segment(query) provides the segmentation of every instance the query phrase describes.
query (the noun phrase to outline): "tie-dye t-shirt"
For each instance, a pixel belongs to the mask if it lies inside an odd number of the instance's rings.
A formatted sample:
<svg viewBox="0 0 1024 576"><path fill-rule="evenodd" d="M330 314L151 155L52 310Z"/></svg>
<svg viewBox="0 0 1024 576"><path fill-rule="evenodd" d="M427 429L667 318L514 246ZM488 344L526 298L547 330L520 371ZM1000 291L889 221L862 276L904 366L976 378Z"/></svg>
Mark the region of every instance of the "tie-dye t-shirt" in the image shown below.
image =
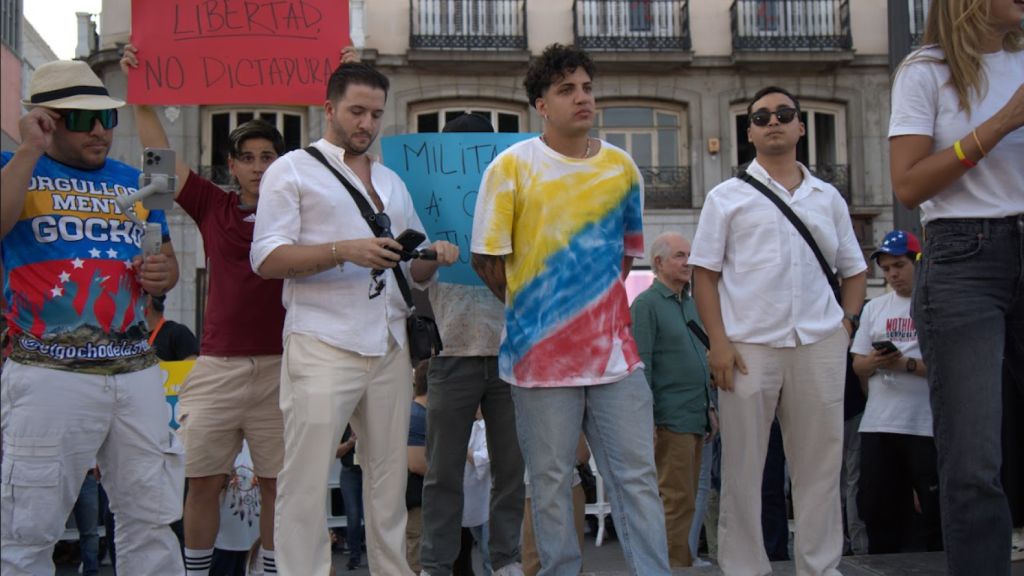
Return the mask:
<svg viewBox="0 0 1024 576"><path fill-rule="evenodd" d="M485 173L478 195L473 228L472 253L504 256L507 281L505 327L499 354L499 377L521 387L552 387L592 385L619 381L642 364L629 330L631 320L625 287L621 277L624 256L643 257L642 220L643 183L638 169L626 152L603 141L599 153L588 159L572 159L556 153L536 137L514 145L494 159Z"/></svg>
<svg viewBox="0 0 1024 576"><path fill-rule="evenodd" d="M11 339L10 358L19 363L40 367L103 374L133 372L153 365L158 362L149 345L144 313L145 297L131 260L141 254L140 243L142 232L116 206L112 197L137 191L139 170L109 158L102 169L91 171L74 169L44 156L36 164L20 218L0 244L4 274L4 294L9 306L7 316ZM166 241L168 232L163 211L148 211L136 203L135 212L144 221L159 223ZM0 165L6 165L13 155L3 151Z"/></svg>

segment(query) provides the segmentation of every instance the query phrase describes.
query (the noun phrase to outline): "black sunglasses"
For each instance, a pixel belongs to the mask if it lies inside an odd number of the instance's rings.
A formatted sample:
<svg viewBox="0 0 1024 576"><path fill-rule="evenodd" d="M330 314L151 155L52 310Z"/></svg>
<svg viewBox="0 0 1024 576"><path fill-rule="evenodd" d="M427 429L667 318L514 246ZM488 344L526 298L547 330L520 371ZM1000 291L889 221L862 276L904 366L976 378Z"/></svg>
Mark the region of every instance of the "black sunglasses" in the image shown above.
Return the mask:
<svg viewBox="0 0 1024 576"><path fill-rule="evenodd" d="M61 116L65 119L66 126L69 131L76 132L90 132L93 128L94 124L98 119L103 129L111 129L118 125L118 113L116 109L108 109L104 110L71 110Z"/></svg>
<svg viewBox="0 0 1024 576"><path fill-rule="evenodd" d="M759 127L763 127L769 124L771 116L775 115L779 122L783 124L787 124L791 122L798 116L799 112L797 109L789 108L785 108L772 112L764 110L755 112L749 116L751 124Z"/></svg>
<svg viewBox="0 0 1024 576"><path fill-rule="evenodd" d="M368 291L368 298L373 299L379 296L382 292L385 285L386 277L383 276L385 270L374 269L371 273L370 285ZM387 214L381 212L367 217L371 222L375 222L382 230L379 237L393 239L394 237L391 231L391 222Z"/></svg>

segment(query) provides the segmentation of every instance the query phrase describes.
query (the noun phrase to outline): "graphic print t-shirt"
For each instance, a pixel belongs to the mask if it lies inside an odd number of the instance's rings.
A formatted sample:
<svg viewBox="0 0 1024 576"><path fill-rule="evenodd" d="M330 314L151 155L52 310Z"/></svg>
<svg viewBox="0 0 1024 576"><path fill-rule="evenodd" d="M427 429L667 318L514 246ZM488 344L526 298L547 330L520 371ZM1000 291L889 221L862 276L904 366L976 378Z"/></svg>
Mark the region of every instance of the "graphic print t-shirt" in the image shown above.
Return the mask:
<svg viewBox="0 0 1024 576"><path fill-rule="evenodd" d="M102 169L90 171L71 168L44 156L37 162L19 220L3 240L4 295L9 304L8 320L11 340L11 359L26 365L99 374L114 374L141 370L158 362L149 345L144 312L145 299L131 260L141 253L140 244L143 231L116 207L114 196L137 191L139 170L109 158ZM141 220L160 224L165 242L169 237L163 211L147 211L138 203L133 208ZM0 157L0 166L5 166L14 154L4 151Z"/></svg>
<svg viewBox="0 0 1024 576"><path fill-rule="evenodd" d="M623 256L643 256L642 219L643 182L638 169L626 152L605 142L594 158L574 159L558 154L536 137L513 146L495 158L484 175L476 204L472 245L473 253L503 256L507 280L505 326L499 357L499 376L514 385L530 387L584 386L619 381L642 364L630 332L631 320L624 282L621 278Z"/></svg>
<svg viewBox="0 0 1024 576"><path fill-rule="evenodd" d="M904 371L877 370L869 379L869 392L859 431L929 436L933 435L932 417L927 379ZM861 326L856 335L850 351L855 354L870 355L872 348L871 343L889 340L902 352L903 356L920 360L922 356L918 343L916 328L910 314L911 299L901 297L894 291L866 303L861 315Z"/></svg>

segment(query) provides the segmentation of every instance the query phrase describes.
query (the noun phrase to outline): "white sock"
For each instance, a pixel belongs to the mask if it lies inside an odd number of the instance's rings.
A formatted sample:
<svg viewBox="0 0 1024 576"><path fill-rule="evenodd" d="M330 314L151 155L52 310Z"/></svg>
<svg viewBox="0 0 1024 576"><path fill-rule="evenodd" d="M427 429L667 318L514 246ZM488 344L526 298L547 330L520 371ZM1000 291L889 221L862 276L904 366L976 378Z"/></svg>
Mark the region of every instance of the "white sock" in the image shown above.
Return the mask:
<svg viewBox="0 0 1024 576"><path fill-rule="evenodd" d="M185 547L185 560L186 576L208 576L212 561L214 549L198 550L192 549Z"/></svg>
<svg viewBox="0 0 1024 576"><path fill-rule="evenodd" d="M278 572L276 566L275 551L266 549L261 547L260 550L260 556L262 560L263 569L265 574L277 574Z"/></svg>

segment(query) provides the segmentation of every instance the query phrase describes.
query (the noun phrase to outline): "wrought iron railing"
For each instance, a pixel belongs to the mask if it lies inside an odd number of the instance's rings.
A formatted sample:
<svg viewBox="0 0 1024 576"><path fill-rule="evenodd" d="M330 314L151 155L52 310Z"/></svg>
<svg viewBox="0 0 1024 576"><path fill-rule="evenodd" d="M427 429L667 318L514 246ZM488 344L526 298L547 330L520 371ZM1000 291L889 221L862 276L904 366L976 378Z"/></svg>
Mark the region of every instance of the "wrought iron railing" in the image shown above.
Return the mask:
<svg viewBox="0 0 1024 576"><path fill-rule="evenodd" d="M526 0L410 0L410 49L516 49L525 50L527 46L526 21Z"/></svg>
<svg viewBox="0 0 1024 576"><path fill-rule="evenodd" d="M909 24L910 28L911 44L914 48L922 45L925 26L927 13L927 5L926 0L911 0L909 4L910 16Z"/></svg>
<svg viewBox="0 0 1024 576"><path fill-rule="evenodd" d="M589 50L690 50L692 46L690 31L688 0L574 0L573 7L575 44Z"/></svg>
<svg viewBox="0 0 1024 576"><path fill-rule="evenodd" d="M830 165L812 165L806 166L812 175L830 184L836 188L849 205L852 198L851 194L850 165L844 165L832 164ZM738 167L733 165L732 169L734 175L737 175L741 169L745 170L749 164L745 164Z"/></svg>
<svg viewBox="0 0 1024 576"><path fill-rule="evenodd" d="M685 166L678 167L639 167L644 181L645 199L644 197L645 209L692 208L691 167Z"/></svg>
<svg viewBox="0 0 1024 576"><path fill-rule="evenodd" d="M770 51L851 50L852 46L849 0L734 0L730 10L734 50L749 50Z"/></svg>

